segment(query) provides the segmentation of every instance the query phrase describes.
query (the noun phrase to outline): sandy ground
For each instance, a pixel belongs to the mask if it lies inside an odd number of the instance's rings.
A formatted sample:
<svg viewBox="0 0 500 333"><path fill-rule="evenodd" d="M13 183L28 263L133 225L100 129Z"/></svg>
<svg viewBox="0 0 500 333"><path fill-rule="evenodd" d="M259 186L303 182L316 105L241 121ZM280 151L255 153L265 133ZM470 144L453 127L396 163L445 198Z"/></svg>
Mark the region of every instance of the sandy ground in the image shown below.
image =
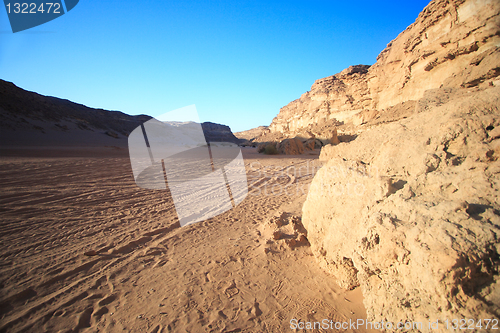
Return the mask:
<svg viewBox="0 0 500 333"><path fill-rule="evenodd" d="M315 168L319 168L318 151L297 157L267 156L256 153L254 148L243 148L249 186L248 197L235 208L211 219L180 228L169 191L145 190L135 186L127 153L110 157L57 157L54 149L50 154L38 153L37 157L3 156L0 160L0 176L2 187L0 195L0 289L0 332L9 332L278 332L292 331L290 321L294 319L311 322L324 320L346 321L366 318L360 290L344 291L336 285L333 278L320 270L307 245L291 249L283 239L274 240L272 236L277 226L270 222L272 215L281 214L285 222L281 228L284 238L292 237L291 221L300 219L301 209ZM345 332L366 332L361 329L339 330ZM333 328L306 332L337 331Z"/></svg>

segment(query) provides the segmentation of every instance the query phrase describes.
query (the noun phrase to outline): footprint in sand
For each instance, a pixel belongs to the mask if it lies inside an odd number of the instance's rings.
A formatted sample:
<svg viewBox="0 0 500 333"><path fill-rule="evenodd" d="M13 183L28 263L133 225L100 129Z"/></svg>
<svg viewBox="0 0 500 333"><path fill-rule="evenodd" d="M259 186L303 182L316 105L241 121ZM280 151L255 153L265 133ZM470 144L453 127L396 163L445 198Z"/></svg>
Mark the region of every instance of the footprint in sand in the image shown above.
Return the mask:
<svg viewBox="0 0 500 333"><path fill-rule="evenodd" d="M76 329L91 327L91 323L90 321L93 310L93 308L86 308L78 317L77 325Z"/></svg>
<svg viewBox="0 0 500 333"><path fill-rule="evenodd" d="M100 306L104 306L109 304L114 301L117 297L117 295L116 294L112 294L105 298L100 301L99 301L98 305Z"/></svg>
<svg viewBox="0 0 500 333"><path fill-rule="evenodd" d="M101 317L105 314L109 312L108 308L106 307L102 307L92 314L93 319L94 323L96 323L100 321Z"/></svg>
<svg viewBox="0 0 500 333"><path fill-rule="evenodd" d="M152 330L148 332L150 333L161 333L163 332L163 328L162 325L157 325L151 329Z"/></svg>

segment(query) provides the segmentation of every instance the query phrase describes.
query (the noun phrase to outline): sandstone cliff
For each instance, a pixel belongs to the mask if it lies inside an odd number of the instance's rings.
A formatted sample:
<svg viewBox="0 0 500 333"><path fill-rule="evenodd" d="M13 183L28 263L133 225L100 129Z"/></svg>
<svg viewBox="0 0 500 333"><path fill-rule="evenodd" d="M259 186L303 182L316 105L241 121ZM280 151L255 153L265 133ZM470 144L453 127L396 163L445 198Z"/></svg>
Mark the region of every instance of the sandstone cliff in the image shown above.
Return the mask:
<svg viewBox="0 0 500 333"><path fill-rule="evenodd" d="M328 129L339 127L339 134L345 133L355 134L363 129L357 126L381 117L383 121L391 121L403 118L415 112L416 101L424 96L425 91L442 87L473 87L494 79L500 75L499 48L499 2L495 0L437 0L431 2L422 12L414 23L405 30L382 51L373 66L358 65L350 67L338 74L318 80L312 85L311 90L281 109L269 127L269 133L263 134L259 141L274 140L286 137L292 137L302 132L310 130L317 136L321 136L321 126Z"/></svg>
<svg viewBox="0 0 500 333"><path fill-rule="evenodd" d="M498 199L500 184L500 86L482 90L473 87L460 92L451 92L453 99L443 104L441 99L430 99L420 105L423 111L407 119L374 127L362 133L352 142L322 148L321 158L329 161L315 176L303 208L303 223L308 232L308 238L321 265L335 276L340 285L346 288L361 286L369 319L377 321L413 321L424 322L457 318L485 318L498 317L500 310L500 283L498 273L500 261L500 203ZM443 97L446 92L437 91Z"/></svg>
<svg viewBox="0 0 500 333"><path fill-rule="evenodd" d="M500 203L498 199L500 180L500 1L455 0L451 1L432 1L412 24L379 55L377 63L369 68L357 66L329 78L317 81L310 91L284 108L270 126L271 132L292 136L308 127L318 126L317 121L338 122L338 129L358 134L353 141L323 147L320 158L328 162L314 178L303 209L303 221L314 253L320 265L333 274L344 288L362 287L369 320L391 322L417 321L425 324L421 332L445 332L444 320L461 319L499 318L500 314ZM427 322L440 320L439 329L430 330Z"/></svg>
<svg viewBox="0 0 500 333"><path fill-rule="evenodd" d="M305 93L298 99L290 103L281 109L277 117L274 118L269 128L269 134L281 134L285 137L291 137L298 135L302 132L310 131L316 136L320 136L324 130L320 127L327 125L337 126L350 119L357 113L369 107L371 103L366 77L370 66L360 65L350 67L338 74L325 78L316 81L311 88L311 91Z"/></svg>

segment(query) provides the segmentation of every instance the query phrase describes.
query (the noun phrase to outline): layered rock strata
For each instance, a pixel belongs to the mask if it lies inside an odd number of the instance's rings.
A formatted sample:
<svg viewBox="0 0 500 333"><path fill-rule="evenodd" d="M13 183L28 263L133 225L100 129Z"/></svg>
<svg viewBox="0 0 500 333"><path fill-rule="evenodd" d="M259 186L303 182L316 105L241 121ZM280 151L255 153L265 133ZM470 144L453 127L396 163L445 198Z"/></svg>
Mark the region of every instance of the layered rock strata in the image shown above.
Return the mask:
<svg viewBox="0 0 500 333"><path fill-rule="evenodd" d="M441 88L473 87L487 81L495 80L500 74L499 50L500 44L499 20L500 4L494 0L437 0L431 2L421 13L415 22L404 31L381 52L373 66L358 65L350 67L335 75L318 80L312 85L311 90L282 108L269 127L268 133L264 133L259 140L263 141L275 137L283 138L296 136L299 132L321 127L339 127L340 132L354 134L363 130L357 126L367 123L385 113L397 113L384 121L397 120L414 112L414 102L422 98L427 90ZM318 131L315 135L319 137L322 133Z"/></svg>

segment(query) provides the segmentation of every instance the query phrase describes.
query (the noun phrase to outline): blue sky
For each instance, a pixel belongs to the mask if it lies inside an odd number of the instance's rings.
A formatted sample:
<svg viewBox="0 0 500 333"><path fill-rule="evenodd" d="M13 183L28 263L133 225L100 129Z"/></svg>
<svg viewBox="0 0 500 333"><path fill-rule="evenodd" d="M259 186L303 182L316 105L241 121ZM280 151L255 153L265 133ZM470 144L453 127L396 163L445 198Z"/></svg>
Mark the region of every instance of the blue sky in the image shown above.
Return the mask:
<svg viewBox="0 0 500 333"><path fill-rule="evenodd" d="M374 64L377 55L386 45L415 20L428 1L292 1L179 1L81 0L75 8L59 18L40 26L13 35L9 24L5 8L0 8L0 78L14 83L24 89L47 95L63 98L92 107L120 111L130 114L148 114L154 116L195 103L201 120L229 125L233 131L239 131L270 123L282 107L309 90L315 80L337 73L352 64Z"/></svg>

